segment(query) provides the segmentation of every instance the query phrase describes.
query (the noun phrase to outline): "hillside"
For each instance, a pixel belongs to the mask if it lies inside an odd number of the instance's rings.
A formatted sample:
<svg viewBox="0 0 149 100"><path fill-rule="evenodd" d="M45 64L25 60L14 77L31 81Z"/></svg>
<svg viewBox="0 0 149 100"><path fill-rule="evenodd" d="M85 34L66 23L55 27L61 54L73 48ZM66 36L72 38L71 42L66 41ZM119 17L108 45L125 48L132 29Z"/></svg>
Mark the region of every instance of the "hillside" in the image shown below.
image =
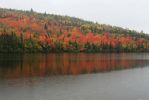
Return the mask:
<svg viewBox="0 0 149 100"><path fill-rule="evenodd" d="M91 52L124 52L149 51L149 35L142 32L138 32L133 30L126 29L119 27L108 25L95 23L77 18L67 16L63 16L50 14L43 13L45 14L35 12L31 9L30 11L26 11L7 9L0 8L0 52L65 52L63 51L72 52L78 52L82 51Z"/></svg>

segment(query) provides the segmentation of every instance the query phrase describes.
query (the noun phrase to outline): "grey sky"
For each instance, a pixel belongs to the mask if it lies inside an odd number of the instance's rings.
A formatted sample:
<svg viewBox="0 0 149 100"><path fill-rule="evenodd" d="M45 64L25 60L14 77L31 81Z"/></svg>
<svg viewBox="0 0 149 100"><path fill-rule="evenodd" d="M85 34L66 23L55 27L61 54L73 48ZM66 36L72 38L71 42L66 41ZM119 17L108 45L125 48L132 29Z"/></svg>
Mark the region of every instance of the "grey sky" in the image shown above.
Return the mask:
<svg viewBox="0 0 149 100"><path fill-rule="evenodd" d="M109 24L119 26L126 28L134 29L140 31L142 30L149 33L149 8L149 0L0 0L0 7L8 8L12 8L29 10L32 8L36 11L41 12L45 12L55 14L66 15L73 16L85 19L85 20L96 21L100 23Z"/></svg>

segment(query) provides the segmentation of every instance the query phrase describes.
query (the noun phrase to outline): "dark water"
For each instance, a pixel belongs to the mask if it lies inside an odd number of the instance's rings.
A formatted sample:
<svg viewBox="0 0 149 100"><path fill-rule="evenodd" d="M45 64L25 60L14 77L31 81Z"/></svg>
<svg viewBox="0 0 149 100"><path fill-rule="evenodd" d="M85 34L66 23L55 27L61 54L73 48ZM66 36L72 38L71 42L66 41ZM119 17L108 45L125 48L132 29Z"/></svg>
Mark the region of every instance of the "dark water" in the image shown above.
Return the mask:
<svg viewBox="0 0 149 100"><path fill-rule="evenodd" d="M16 55L0 54L0 100L149 100L149 53L137 53L105 54L87 54L82 53L78 54L36 54Z"/></svg>

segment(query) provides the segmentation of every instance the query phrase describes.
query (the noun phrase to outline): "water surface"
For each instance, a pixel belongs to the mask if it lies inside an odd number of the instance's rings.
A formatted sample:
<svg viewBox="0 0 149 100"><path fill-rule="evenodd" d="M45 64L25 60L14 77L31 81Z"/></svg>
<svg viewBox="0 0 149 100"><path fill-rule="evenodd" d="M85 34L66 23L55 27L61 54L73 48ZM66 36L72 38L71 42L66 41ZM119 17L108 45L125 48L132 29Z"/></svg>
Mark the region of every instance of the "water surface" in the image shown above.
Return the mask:
<svg viewBox="0 0 149 100"><path fill-rule="evenodd" d="M105 54L87 54L81 53L79 54L35 54L15 55L1 54L0 57L0 100L19 100L35 100L148 100L149 98L149 57L149 53L137 53Z"/></svg>

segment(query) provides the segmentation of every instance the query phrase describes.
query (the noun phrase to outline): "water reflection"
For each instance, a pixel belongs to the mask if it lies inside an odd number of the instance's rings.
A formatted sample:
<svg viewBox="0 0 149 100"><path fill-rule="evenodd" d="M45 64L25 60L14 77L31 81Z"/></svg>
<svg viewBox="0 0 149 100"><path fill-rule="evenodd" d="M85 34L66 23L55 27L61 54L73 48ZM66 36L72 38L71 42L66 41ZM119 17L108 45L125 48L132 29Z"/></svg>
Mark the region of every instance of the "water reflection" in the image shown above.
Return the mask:
<svg viewBox="0 0 149 100"><path fill-rule="evenodd" d="M134 53L110 54L87 54L82 53L78 54L47 54L49 55L43 54L32 54L20 55L16 55L10 54L12 55L1 54L0 57L0 78L3 79L30 77L34 77L56 75L74 75L90 73L104 72L108 72L114 70L126 69L131 68L142 67L149 66L149 55L148 53L144 53L138 54Z"/></svg>

